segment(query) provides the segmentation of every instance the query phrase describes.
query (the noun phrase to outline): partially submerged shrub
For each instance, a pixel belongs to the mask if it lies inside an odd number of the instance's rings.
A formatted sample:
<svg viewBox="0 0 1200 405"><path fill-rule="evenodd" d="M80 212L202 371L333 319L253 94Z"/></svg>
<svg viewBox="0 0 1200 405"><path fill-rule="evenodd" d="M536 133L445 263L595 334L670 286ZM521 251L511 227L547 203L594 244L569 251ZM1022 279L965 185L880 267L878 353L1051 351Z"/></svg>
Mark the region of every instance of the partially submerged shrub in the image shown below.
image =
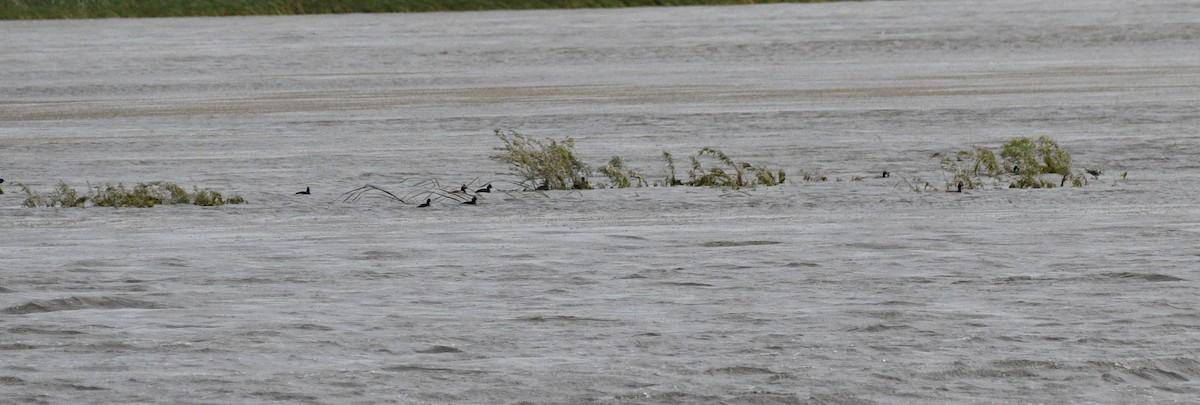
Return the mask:
<svg viewBox="0 0 1200 405"><path fill-rule="evenodd" d="M580 189L591 189L585 178L592 170L575 156L573 138L569 137L562 141L529 139L517 132L496 129L494 133L504 143L491 158L509 165L511 170L524 180L520 183L528 189L549 190ZM711 147L705 147L689 158L691 165L688 180L680 180L677 176L675 157L665 150L662 155L667 165L667 174L662 184L668 186L686 185L740 189L746 187L779 185L786 181L786 172L763 166L756 166L746 162L736 162L719 150ZM599 171L609 179L611 187L643 187L649 184L642 172L628 167L622 158L614 156Z"/></svg>
<svg viewBox="0 0 1200 405"><path fill-rule="evenodd" d="M36 207L49 206L45 197L34 192L26 185L22 183L16 183L22 190L26 194L27 198L23 201L23 205L27 207Z"/></svg>
<svg viewBox="0 0 1200 405"><path fill-rule="evenodd" d="M1014 139L1002 147L1001 154L1007 164L1012 166L1017 179L1012 182L1010 187L1019 188L1050 188L1055 186L1053 181L1044 179L1043 175L1055 174L1061 176L1060 186L1064 186L1068 180L1074 185L1079 186L1086 183L1086 177L1079 181L1072 179L1070 155L1049 137L1041 136L1035 141L1025 137Z"/></svg>
<svg viewBox="0 0 1200 405"><path fill-rule="evenodd" d="M162 203L162 199L155 195L150 189L151 188L145 183L136 185L132 191L128 190L122 183L115 186L108 184L103 187L96 187L89 196L95 206L108 207L121 207L148 208Z"/></svg>
<svg viewBox="0 0 1200 405"><path fill-rule="evenodd" d="M1070 184L1077 187L1088 184L1085 176L1071 173L1071 156L1052 139L1046 136L1042 136L1035 140L1025 137L1015 138L1001 146L998 160L996 153L989 149L981 147L956 152L952 154L934 153L931 157L940 159L941 168L952 175L947 181L947 189L955 188L960 183L967 189L982 188L985 179L992 179L994 184L999 185L1007 183L1009 188L1049 188ZM1050 175L1057 175L1058 179L1046 179Z"/></svg>
<svg viewBox="0 0 1200 405"><path fill-rule="evenodd" d="M664 150L662 155L667 165L667 175L664 181L664 185L671 186L683 185L683 182L677 179L676 172L675 161L673 155Z"/></svg>
<svg viewBox="0 0 1200 405"><path fill-rule="evenodd" d="M816 181L818 182L823 181L827 181L828 177L824 174L818 171L801 170L800 173L801 179L805 181Z"/></svg>
<svg viewBox="0 0 1200 405"><path fill-rule="evenodd" d="M590 168L576 157L574 151L574 139L568 136L564 141L528 139L523 135L514 131L503 131L497 128L494 133L505 145L495 148L499 153L490 157L495 160L510 165L510 169L523 179L523 183L537 189L548 190L585 189L591 188L586 181L586 176L590 174Z"/></svg>
<svg viewBox="0 0 1200 405"><path fill-rule="evenodd" d="M645 187L647 183L643 175L637 171L626 167L623 159L618 156L613 156L610 160L608 164L601 168L600 172L610 179L612 186L620 188L639 187Z"/></svg>
<svg viewBox="0 0 1200 405"><path fill-rule="evenodd" d="M688 180L682 181L675 179L674 159L669 153L664 151L664 156L667 160L669 175L667 181L669 185L678 185L716 187L737 189L759 185L770 186L781 184L786 180L786 173L782 170L774 170L764 166L756 166L746 162L736 162L719 150L711 147L704 147L697 154L688 157L691 163ZM703 162L707 158L725 166L713 165L706 170Z"/></svg>
<svg viewBox="0 0 1200 405"><path fill-rule="evenodd" d="M60 181L56 187L56 189L48 198L48 203L60 207L83 207L87 200L87 197L80 197L76 191L64 182Z"/></svg>
<svg viewBox="0 0 1200 405"><path fill-rule="evenodd" d="M773 171L765 167L752 167L752 168L756 174L756 179L759 185L768 186L774 186L782 184L786 181L786 174L784 170L780 169L776 171Z"/></svg>
<svg viewBox="0 0 1200 405"><path fill-rule="evenodd" d="M976 189L983 186L983 178L993 178L1003 175L1005 172L995 155L991 150L981 147L975 147L970 150L964 150L949 154L938 152L933 154L931 158L940 158L940 165L943 170L951 174L951 178L947 180L947 189L956 188L958 184L962 184L965 189Z"/></svg>
<svg viewBox="0 0 1200 405"><path fill-rule="evenodd" d="M190 204L204 206L217 206L225 204L244 204L245 200L240 196L235 196L227 200L217 191L195 188L195 193L189 194L175 183L165 182L140 183L130 189L122 184L90 187L87 196L79 196L77 191L60 181L53 192L45 196L35 193L25 186L21 186L28 196L23 205L29 207L84 207L89 206L146 208L161 204Z"/></svg>
<svg viewBox="0 0 1200 405"><path fill-rule="evenodd" d="M192 204L199 206L217 206L224 205L226 202L221 193L213 190L195 188L192 197Z"/></svg>

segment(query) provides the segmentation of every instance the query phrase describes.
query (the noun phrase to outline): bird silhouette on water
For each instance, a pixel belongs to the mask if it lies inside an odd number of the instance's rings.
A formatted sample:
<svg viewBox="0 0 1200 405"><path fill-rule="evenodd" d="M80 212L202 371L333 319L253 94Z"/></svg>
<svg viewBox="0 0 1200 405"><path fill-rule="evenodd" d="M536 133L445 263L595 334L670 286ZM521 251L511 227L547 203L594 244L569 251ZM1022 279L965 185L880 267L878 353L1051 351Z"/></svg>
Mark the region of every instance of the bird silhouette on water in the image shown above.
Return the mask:
<svg viewBox="0 0 1200 405"><path fill-rule="evenodd" d="M310 189L310 187L305 187L307 188L303 191L301 191L294 193L297 195L307 195L311 194Z"/></svg>
<svg viewBox="0 0 1200 405"><path fill-rule="evenodd" d="M453 191L449 192L452 194L465 193L468 191L468 188L466 184L463 184L460 188L461 189Z"/></svg>
<svg viewBox="0 0 1200 405"><path fill-rule="evenodd" d="M427 199L426 202L422 203L423 204L418 205L418 208L429 207L431 204L431 199Z"/></svg>
<svg viewBox="0 0 1200 405"><path fill-rule="evenodd" d="M472 198L470 201L466 201L462 202L462 204L471 205L476 205L477 203L477 196L472 196Z"/></svg>
<svg viewBox="0 0 1200 405"><path fill-rule="evenodd" d="M485 188L483 188L476 190L476 193L490 193L492 189L492 185L490 183L488 184L487 184Z"/></svg>

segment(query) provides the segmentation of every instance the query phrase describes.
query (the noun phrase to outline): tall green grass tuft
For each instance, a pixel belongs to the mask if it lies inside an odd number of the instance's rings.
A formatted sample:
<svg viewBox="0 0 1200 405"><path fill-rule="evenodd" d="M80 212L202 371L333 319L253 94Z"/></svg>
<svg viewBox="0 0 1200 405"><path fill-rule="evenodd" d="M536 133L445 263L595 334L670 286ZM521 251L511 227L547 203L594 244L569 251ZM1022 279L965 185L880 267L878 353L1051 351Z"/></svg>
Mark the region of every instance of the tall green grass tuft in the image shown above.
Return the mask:
<svg viewBox="0 0 1200 405"><path fill-rule="evenodd" d="M499 152L490 158L509 165L511 170L523 180L522 184L529 188L546 190L591 189L586 180L592 169L576 157L574 150L574 138L568 137L562 141L530 139L515 131L504 131L497 128L494 133L505 145L495 148Z"/></svg>
<svg viewBox="0 0 1200 405"><path fill-rule="evenodd" d="M147 208L162 204L189 204L201 206L218 206L226 204L245 204L245 200L240 196L234 196L226 200L221 193L213 190L195 188L193 193L189 193L175 183L165 182L139 183L131 189L120 183L116 185L89 186L86 196L81 194L61 180L53 191L45 195L38 194L23 184L19 185L27 196L23 204L27 207L86 207L90 206L124 208Z"/></svg>
<svg viewBox="0 0 1200 405"><path fill-rule="evenodd" d="M998 154L990 149L976 146L971 149L950 153L936 152L931 157L939 160L941 168L951 175L946 181L947 189L954 189L960 184L966 189L976 189L986 186L990 179L993 186L1001 187L1007 184L1011 188L1050 188L1070 184L1077 187L1088 184L1086 175L1073 173L1071 167L1071 155L1049 136L1041 136L1035 140L1027 137L1014 138L1000 147Z"/></svg>

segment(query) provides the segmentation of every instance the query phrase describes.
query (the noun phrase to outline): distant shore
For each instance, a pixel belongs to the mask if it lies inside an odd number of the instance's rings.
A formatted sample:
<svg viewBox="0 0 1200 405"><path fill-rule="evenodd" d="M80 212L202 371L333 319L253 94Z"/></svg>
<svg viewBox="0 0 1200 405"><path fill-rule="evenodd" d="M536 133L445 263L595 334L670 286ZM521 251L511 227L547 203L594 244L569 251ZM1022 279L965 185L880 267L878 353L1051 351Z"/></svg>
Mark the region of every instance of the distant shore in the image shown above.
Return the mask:
<svg viewBox="0 0 1200 405"><path fill-rule="evenodd" d="M48 1L0 0L0 20L173 17L200 16L276 15L355 13L459 11L581 8L606 8L660 6L726 5L775 3L806 3L823 2L829 0L461 0L449 1L427 0L345 0L341 1L317 0L206 0L193 1L173 0L70 0Z"/></svg>

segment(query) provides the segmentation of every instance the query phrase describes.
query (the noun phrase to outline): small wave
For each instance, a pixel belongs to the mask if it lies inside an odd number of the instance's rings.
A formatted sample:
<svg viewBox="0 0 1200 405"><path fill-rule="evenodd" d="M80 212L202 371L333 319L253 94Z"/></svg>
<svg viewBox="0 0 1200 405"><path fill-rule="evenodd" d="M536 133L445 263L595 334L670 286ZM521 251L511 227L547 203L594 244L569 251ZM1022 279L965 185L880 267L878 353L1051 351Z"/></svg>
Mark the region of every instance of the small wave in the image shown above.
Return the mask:
<svg viewBox="0 0 1200 405"><path fill-rule="evenodd" d="M455 347L439 345L436 345L426 349L416 350L415 353L426 354L433 354L456 353L463 353L463 351Z"/></svg>
<svg viewBox="0 0 1200 405"><path fill-rule="evenodd" d="M926 306L927 304L906 301L896 300L891 300L889 301L885 301L877 303L876 305L885 306Z"/></svg>
<svg viewBox="0 0 1200 405"><path fill-rule="evenodd" d="M995 279L994 282L999 283L1029 282L1037 280L1031 276L1027 276L1023 275L1024 276L1013 276Z"/></svg>
<svg viewBox="0 0 1200 405"><path fill-rule="evenodd" d="M27 334L50 335L80 335L85 333L81 331L71 330L55 330L35 328L25 327L16 327L8 329L9 333L17 334Z"/></svg>
<svg viewBox="0 0 1200 405"><path fill-rule="evenodd" d="M878 403L873 401L859 398L851 394L843 393L834 393L832 394L812 394L806 404L828 404L851 405L868 405Z"/></svg>
<svg viewBox="0 0 1200 405"><path fill-rule="evenodd" d="M734 241L713 241L711 242L706 242L699 245L702 247L733 247L752 246L769 245L780 244L783 242L773 241L740 241L742 242Z"/></svg>
<svg viewBox="0 0 1200 405"><path fill-rule="evenodd" d="M845 330L851 332L882 332L892 330L903 330L912 329L911 327L904 325L894 325L880 324L871 325L860 327L856 327Z"/></svg>
<svg viewBox="0 0 1200 405"><path fill-rule="evenodd" d="M355 256L350 259L357 260L401 260L406 259L405 255L399 252L382 250L366 250Z"/></svg>
<svg viewBox="0 0 1200 405"><path fill-rule="evenodd" d="M1116 279L1152 282L1161 282L1184 281L1184 279L1168 275L1148 273L1117 272L1119 273L1108 273L1103 275L1106 277Z"/></svg>
<svg viewBox="0 0 1200 405"><path fill-rule="evenodd" d="M279 392L275 391L265 391L261 392L256 392L252 394L252 396L266 399L273 401L294 402L314 402L319 401L320 398L314 396L301 394Z"/></svg>
<svg viewBox="0 0 1200 405"><path fill-rule="evenodd" d="M519 321L536 322L614 322L614 320L609 319L591 318L571 316L555 315L557 316L536 316L517 318L515 319Z"/></svg>
<svg viewBox="0 0 1200 405"><path fill-rule="evenodd" d="M649 240L643 237L630 235L623 235L611 234L605 236L612 238L625 239L643 241Z"/></svg>
<svg viewBox="0 0 1200 405"><path fill-rule="evenodd" d="M56 384L57 386L78 391L97 391L108 390L108 388L80 385L68 383Z"/></svg>
<svg viewBox="0 0 1200 405"><path fill-rule="evenodd" d="M705 283L691 282L662 282L656 284L673 286L692 287L714 287L714 285Z"/></svg>
<svg viewBox="0 0 1200 405"><path fill-rule="evenodd" d="M303 324L292 325L291 327L297 329L303 330L326 331L333 331L334 328L322 325L307 323Z"/></svg>
<svg viewBox="0 0 1200 405"><path fill-rule="evenodd" d="M775 375L781 374L783 373L778 373L765 368L748 366L733 366L731 367L727 367L713 368L706 371L705 373L710 375L717 374L742 375L758 374Z"/></svg>
<svg viewBox="0 0 1200 405"><path fill-rule="evenodd" d="M0 385L21 385L26 384L24 380L20 378L12 376L0 376Z"/></svg>
<svg viewBox="0 0 1200 405"><path fill-rule="evenodd" d="M158 309L164 307L152 302L116 297L68 297L70 298L37 301L33 301L20 305L6 308L0 312L8 314L23 314L86 309Z"/></svg>
<svg viewBox="0 0 1200 405"><path fill-rule="evenodd" d="M1164 358L1160 359L1145 359L1126 362L1090 362L1091 367L1101 370L1104 381L1115 382L1124 382L1134 377L1153 383L1159 383L1186 382L1200 380L1200 361L1189 358Z"/></svg>
<svg viewBox="0 0 1200 405"><path fill-rule="evenodd" d="M0 344L0 351L7 350L28 350L35 349L38 347L23 343L8 343L6 344Z"/></svg>
<svg viewBox="0 0 1200 405"><path fill-rule="evenodd" d="M487 371L479 370L464 370L447 368L431 367L412 365L398 365L385 367L381 370L393 372L425 372L438 373L461 374L467 375L482 374L488 373Z"/></svg>

